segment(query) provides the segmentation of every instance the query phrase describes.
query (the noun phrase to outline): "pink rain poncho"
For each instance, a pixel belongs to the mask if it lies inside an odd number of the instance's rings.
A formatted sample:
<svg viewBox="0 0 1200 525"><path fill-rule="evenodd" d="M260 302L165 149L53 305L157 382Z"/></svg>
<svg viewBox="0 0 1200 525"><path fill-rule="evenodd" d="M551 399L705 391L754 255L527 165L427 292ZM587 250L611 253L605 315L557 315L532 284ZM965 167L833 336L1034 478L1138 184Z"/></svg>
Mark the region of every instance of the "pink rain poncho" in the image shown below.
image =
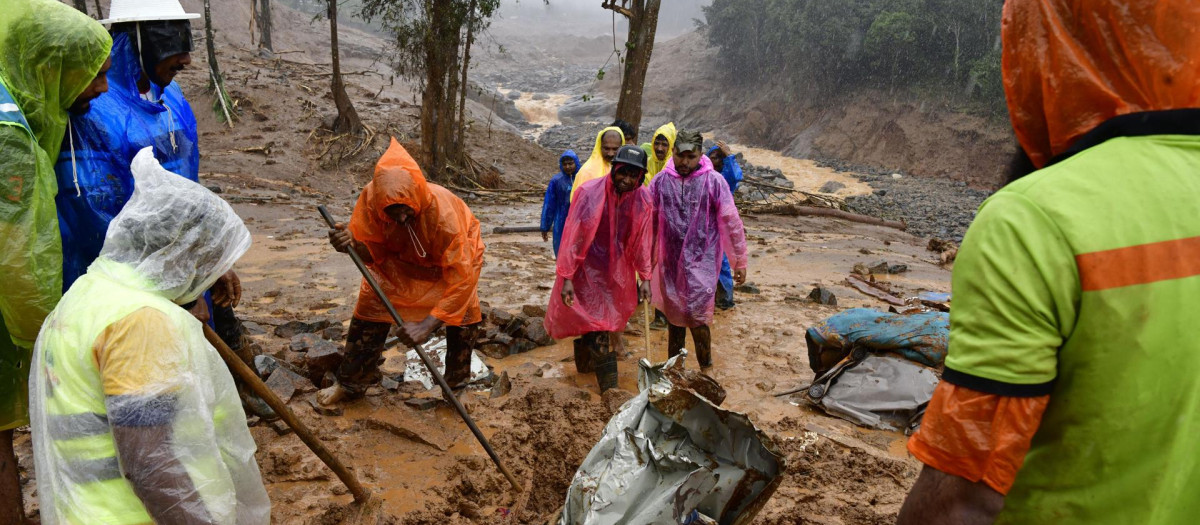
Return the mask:
<svg viewBox="0 0 1200 525"><path fill-rule="evenodd" d="M743 225L724 177L715 170L707 156L702 156L698 170L684 179L675 170L674 159L669 160L661 173L652 180L650 187L654 207L657 211L657 236L655 252L655 267L651 284L653 305L663 312L672 325L690 328L710 324L713 316L715 293L723 255L728 255L732 268L738 270L747 268L747 250Z"/></svg>
<svg viewBox="0 0 1200 525"><path fill-rule="evenodd" d="M615 331L623 328L638 305L636 276L640 274L644 279L650 275L653 209L649 189L642 185L622 195L616 194L611 175L585 183L577 191L568 216L557 260L557 277L550 296L545 322L549 334L557 340L595 331ZM570 308L563 303L561 295L564 279L571 279L574 286L574 305Z"/></svg>

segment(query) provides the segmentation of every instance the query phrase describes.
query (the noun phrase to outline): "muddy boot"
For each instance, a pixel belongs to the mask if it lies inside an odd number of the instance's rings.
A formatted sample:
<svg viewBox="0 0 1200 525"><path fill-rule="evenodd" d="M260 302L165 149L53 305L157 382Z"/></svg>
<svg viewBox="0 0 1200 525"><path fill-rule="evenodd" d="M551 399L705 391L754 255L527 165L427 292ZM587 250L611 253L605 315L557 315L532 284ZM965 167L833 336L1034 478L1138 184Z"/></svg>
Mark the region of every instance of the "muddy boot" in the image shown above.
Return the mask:
<svg viewBox="0 0 1200 525"><path fill-rule="evenodd" d="M686 336L687 332L686 328L673 325L668 325L668 357L671 358L676 357L684 347L686 342Z"/></svg>
<svg viewBox="0 0 1200 525"><path fill-rule="evenodd" d="M590 349L583 338L578 338L573 341L574 345L574 362L577 373L582 374L591 373L593 370Z"/></svg>
<svg viewBox="0 0 1200 525"><path fill-rule="evenodd" d="M660 310L655 310L654 318L650 325L651 330L659 331L663 330L667 328L669 324L664 314Z"/></svg>
<svg viewBox="0 0 1200 525"><path fill-rule="evenodd" d="M391 327L389 324L366 321L353 318L350 323L345 350L345 358L337 367L335 384L322 391L327 399L332 403L346 399L355 399L363 397L367 388L380 382L382 376L379 367L383 360L382 355L386 338ZM337 387L343 391L338 393Z"/></svg>
<svg viewBox="0 0 1200 525"><path fill-rule="evenodd" d="M598 382L601 393L611 388L617 387L618 381L617 356L615 352L611 350L609 343L609 334L600 332L595 334L591 339L591 360Z"/></svg>
<svg viewBox="0 0 1200 525"><path fill-rule="evenodd" d="M712 366L711 346L711 332L710 327L706 325L702 325L691 329L692 336L698 363L702 369L709 368Z"/></svg>

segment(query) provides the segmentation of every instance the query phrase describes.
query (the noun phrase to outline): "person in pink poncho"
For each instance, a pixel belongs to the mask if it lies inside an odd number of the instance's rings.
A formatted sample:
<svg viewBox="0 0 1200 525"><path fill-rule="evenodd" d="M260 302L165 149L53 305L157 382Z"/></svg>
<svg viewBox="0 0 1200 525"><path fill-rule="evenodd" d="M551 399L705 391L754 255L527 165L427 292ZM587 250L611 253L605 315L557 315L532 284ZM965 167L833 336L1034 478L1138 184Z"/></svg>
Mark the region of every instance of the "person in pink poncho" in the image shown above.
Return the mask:
<svg viewBox="0 0 1200 525"><path fill-rule="evenodd" d="M673 156L659 175L652 180L650 190L657 215L655 230L654 268L651 286L654 306L664 313L669 325L668 352L673 358L684 346L687 329L691 331L697 359L702 369L712 366L710 325L713 317L715 293L723 256L728 255L736 283L744 284L748 260L744 228L730 191L722 175L714 170L710 159L701 153L702 137L699 132L681 131L677 134Z"/></svg>
<svg viewBox="0 0 1200 525"><path fill-rule="evenodd" d="M642 185L646 170L646 155L638 146L624 146L617 152L609 176L586 183L577 192L566 222L556 266L556 281L551 293L545 321L549 334L556 339L583 335L576 343L576 367L581 372L595 371L601 392L617 386L617 347L623 329L639 302L649 297L649 287L653 210L649 189Z"/></svg>

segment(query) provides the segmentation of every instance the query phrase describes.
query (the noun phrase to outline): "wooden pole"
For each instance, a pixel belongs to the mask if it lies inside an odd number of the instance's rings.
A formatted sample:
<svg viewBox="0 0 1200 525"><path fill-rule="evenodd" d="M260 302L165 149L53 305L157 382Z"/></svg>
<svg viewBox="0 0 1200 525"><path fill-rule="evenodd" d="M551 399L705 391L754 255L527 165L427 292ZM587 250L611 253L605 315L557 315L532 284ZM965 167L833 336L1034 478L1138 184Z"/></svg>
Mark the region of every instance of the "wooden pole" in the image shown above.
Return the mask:
<svg viewBox="0 0 1200 525"><path fill-rule="evenodd" d="M356 502L364 504L371 498L371 494L365 490L358 480L290 410L283 402L242 359L231 350L210 327L204 324L204 334L209 343L214 346L231 371L259 397L265 401L300 438L338 477L347 487L353 495Z"/></svg>

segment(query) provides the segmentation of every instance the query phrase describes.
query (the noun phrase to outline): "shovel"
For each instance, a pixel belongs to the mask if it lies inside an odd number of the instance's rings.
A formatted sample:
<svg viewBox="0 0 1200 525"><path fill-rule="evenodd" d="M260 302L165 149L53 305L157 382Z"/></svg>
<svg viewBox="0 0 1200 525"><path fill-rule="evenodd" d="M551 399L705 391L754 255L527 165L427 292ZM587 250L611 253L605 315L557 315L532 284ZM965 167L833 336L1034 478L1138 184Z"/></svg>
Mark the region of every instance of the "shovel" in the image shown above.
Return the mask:
<svg viewBox="0 0 1200 525"><path fill-rule="evenodd" d="M416 352L448 399L490 457L493 462L510 484L515 492L522 493L522 487L511 473L506 469L486 438L478 428L461 403L457 398L436 365L424 350L421 344L412 347ZM398 326L402 326L404 322L374 277L368 270L353 246L348 246L347 251L362 275ZM318 210L331 229L336 223L325 207L321 205Z"/></svg>

